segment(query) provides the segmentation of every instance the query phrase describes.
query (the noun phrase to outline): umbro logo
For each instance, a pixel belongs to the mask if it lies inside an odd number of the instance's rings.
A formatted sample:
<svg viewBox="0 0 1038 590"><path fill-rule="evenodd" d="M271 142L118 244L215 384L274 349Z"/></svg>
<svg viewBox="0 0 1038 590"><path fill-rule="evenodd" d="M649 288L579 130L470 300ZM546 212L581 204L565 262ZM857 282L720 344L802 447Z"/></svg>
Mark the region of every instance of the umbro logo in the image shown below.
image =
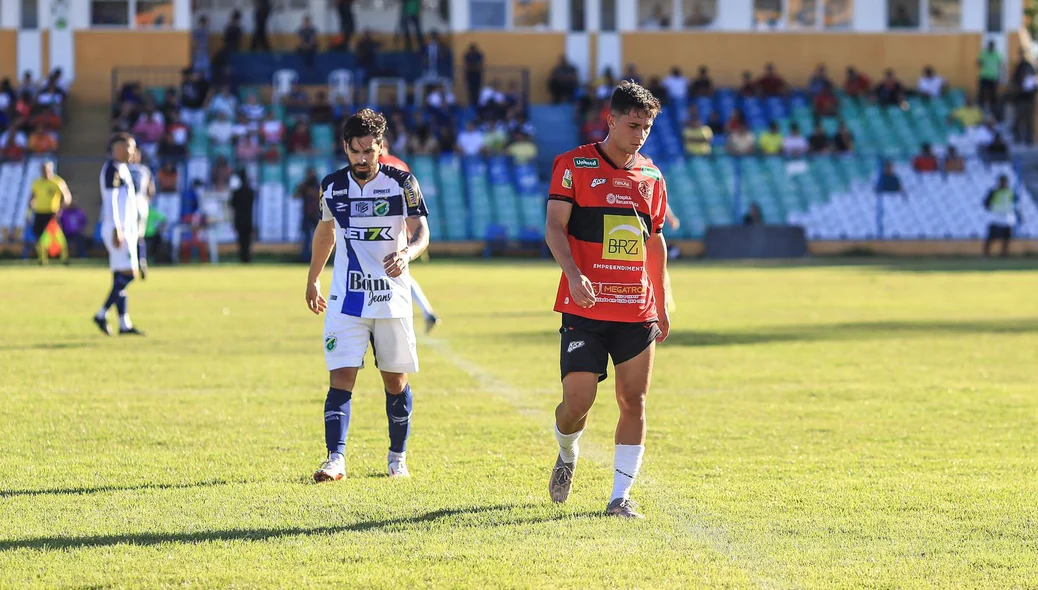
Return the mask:
<svg viewBox="0 0 1038 590"><path fill-rule="evenodd" d="M591 181L590 187L591 185L591 188L595 188L601 185L606 183L606 179L604 178L596 178Z"/></svg>
<svg viewBox="0 0 1038 590"><path fill-rule="evenodd" d="M568 346L567 353L571 353L585 345L585 341L572 341Z"/></svg>

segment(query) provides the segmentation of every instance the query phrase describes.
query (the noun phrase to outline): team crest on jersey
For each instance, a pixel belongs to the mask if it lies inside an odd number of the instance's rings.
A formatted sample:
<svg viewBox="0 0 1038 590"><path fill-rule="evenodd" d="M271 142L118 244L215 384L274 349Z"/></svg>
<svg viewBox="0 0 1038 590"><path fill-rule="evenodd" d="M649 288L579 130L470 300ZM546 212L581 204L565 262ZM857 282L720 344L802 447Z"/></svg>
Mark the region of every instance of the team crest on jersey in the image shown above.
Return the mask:
<svg viewBox="0 0 1038 590"><path fill-rule="evenodd" d="M569 189L572 188L572 174L571 170L567 168L564 172L561 183L563 188Z"/></svg>
<svg viewBox="0 0 1038 590"><path fill-rule="evenodd" d="M377 216L384 216L388 214L390 210L390 206L388 201L384 199L379 199L374 202L374 214ZM410 197L408 197L408 201L410 205ZM415 205L410 206L417 206L417 204L413 204Z"/></svg>
<svg viewBox="0 0 1038 590"><path fill-rule="evenodd" d="M403 184L403 190L408 207L419 207L419 196L417 190L416 190L412 181L412 177L408 177ZM378 215L377 208L377 202L376 205L376 215ZM388 202L387 204L387 214L388 212Z"/></svg>
<svg viewBox="0 0 1038 590"><path fill-rule="evenodd" d="M328 352L334 351L337 345L337 337L334 335L327 335L324 342L325 348Z"/></svg>
<svg viewBox="0 0 1038 590"><path fill-rule="evenodd" d="M652 190L649 182L644 180L639 182L639 192L644 199L649 200L651 196Z"/></svg>

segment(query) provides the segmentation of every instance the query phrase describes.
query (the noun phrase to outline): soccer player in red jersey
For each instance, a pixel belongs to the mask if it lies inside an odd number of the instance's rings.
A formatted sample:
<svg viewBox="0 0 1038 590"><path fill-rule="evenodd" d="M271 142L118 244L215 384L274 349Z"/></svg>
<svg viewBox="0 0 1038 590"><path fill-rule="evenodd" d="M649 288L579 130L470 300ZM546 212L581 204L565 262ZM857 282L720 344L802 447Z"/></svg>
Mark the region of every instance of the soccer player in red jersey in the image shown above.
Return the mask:
<svg viewBox="0 0 1038 590"><path fill-rule="evenodd" d="M651 378L655 344L665 340L670 329L668 312L665 305L667 250L663 234L667 208L667 189L662 175L649 158L639 154L660 109L660 103L645 87L623 80L611 96L607 138L600 143L584 145L555 158L547 205L546 242L563 271L554 310L562 314L561 363L563 398L556 410L555 434L561 448L550 481L550 495L554 502L564 502L569 495L579 450L578 443L597 392L598 383L606 379L608 358L612 357L616 375L615 393L621 415L615 432L614 483L606 514L629 518L642 518L628 496L642 461L646 428L645 401Z"/></svg>

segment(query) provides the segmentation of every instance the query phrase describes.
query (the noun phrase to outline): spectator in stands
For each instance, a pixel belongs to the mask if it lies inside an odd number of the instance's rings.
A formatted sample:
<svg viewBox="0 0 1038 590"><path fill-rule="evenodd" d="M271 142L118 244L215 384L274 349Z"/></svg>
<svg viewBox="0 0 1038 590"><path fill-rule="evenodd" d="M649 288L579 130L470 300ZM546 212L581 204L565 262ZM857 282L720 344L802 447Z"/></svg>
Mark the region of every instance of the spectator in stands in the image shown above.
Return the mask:
<svg viewBox="0 0 1038 590"><path fill-rule="evenodd" d="M232 193L230 203L233 210L233 223L237 237L239 258L242 263L249 263L252 259L251 251L254 229L253 215L256 193L250 184L247 172L244 168L240 168L231 180L230 185Z"/></svg>
<svg viewBox="0 0 1038 590"><path fill-rule="evenodd" d="M415 132L411 137L407 152L413 155L434 155L440 153L440 145L428 124L421 124L416 128Z"/></svg>
<svg viewBox="0 0 1038 590"><path fill-rule="evenodd" d="M822 118L836 116L839 111L839 102L837 97L831 87L825 87L815 95L813 104L815 116Z"/></svg>
<svg viewBox="0 0 1038 590"><path fill-rule="evenodd" d="M1009 147L1001 133L996 131L990 144L985 148L984 153L990 162L1003 162L1009 160Z"/></svg>
<svg viewBox="0 0 1038 590"><path fill-rule="evenodd" d="M175 163L171 161L166 161L159 169L156 179L156 185L158 198L167 198L171 196L179 194L179 174Z"/></svg>
<svg viewBox="0 0 1038 590"><path fill-rule="evenodd" d="M888 160L884 162L883 170L877 180L876 189L877 193L883 194L900 193L905 199L908 195L905 193L899 177L896 173L893 163Z"/></svg>
<svg viewBox="0 0 1038 590"><path fill-rule="evenodd" d="M429 34L428 40L422 48L421 54L423 69L426 75L436 77L446 77L451 75L451 68L452 58L451 51L448 45L444 43L438 31L433 30Z"/></svg>
<svg viewBox="0 0 1038 590"><path fill-rule="evenodd" d="M141 151L151 159L156 157L158 144L165 132L166 127L162 115L152 107L150 107L141 114L132 128L132 132Z"/></svg>
<svg viewBox="0 0 1038 590"><path fill-rule="evenodd" d="M301 202L302 214L302 251L299 259L304 262L309 262L311 255L311 243L321 215L320 211L321 185L314 168L308 168L305 177L295 190L293 196Z"/></svg>
<svg viewBox="0 0 1038 590"><path fill-rule="evenodd" d="M30 124L34 126L41 126L54 135L62 128L62 120L51 108L43 108L30 120ZM155 115L162 121L161 114L156 112Z"/></svg>
<svg viewBox="0 0 1038 590"><path fill-rule="evenodd" d="M551 95L553 104L572 101L579 84L578 72L575 66L566 60L564 53L559 58L549 77L548 83L549 91Z"/></svg>
<svg viewBox="0 0 1038 590"><path fill-rule="evenodd" d="M715 138L716 137L724 137L726 133L726 127L718 111L713 111L708 119L707 124L710 128Z"/></svg>
<svg viewBox="0 0 1038 590"><path fill-rule="evenodd" d="M999 185L989 192L984 202L984 208L990 212L990 222L988 228L988 232L983 249L984 257L990 257L990 247L994 241L1001 241L1001 257L1007 257L1013 229L1018 222L1020 217L1018 209L1019 198L1015 191L1009 186L1009 177L1003 173L999 178Z"/></svg>
<svg viewBox="0 0 1038 590"><path fill-rule="evenodd" d="M186 69L183 73L183 80L180 93L181 99L180 119L191 128L203 127L205 123L205 113L204 109L209 92L209 85L201 72L194 72Z"/></svg>
<svg viewBox="0 0 1038 590"><path fill-rule="evenodd" d="M996 49L994 41L989 41L978 57L979 79L978 101L981 108L989 112L993 112L997 104L997 91L1005 59L1000 52Z"/></svg>
<svg viewBox="0 0 1038 590"><path fill-rule="evenodd" d="M45 129L41 127L36 127L28 137L27 146L29 152L37 155L50 154L56 151L58 147L56 139Z"/></svg>
<svg viewBox="0 0 1038 590"><path fill-rule="evenodd" d="M243 37L242 18L242 12L238 9L234 9L231 14L230 19L224 30L223 45L223 49L228 57L237 53L241 50Z"/></svg>
<svg viewBox="0 0 1038 590"><path fill-rule="evenodd" d="M360 87L366 86L369 80L374 74L377 63L377 56L380 45L374 38L370 29L365 30L357 44L355 51L355 57L357 70L355 76L357 83Z"/></svg>
<svg viewBox="0 0 1038 590"><path fill-rule="evenodd" d="M701 119L697 108L693 105L688 108L688 117L682 132L684 148L685 153L690 156L707 156L711 154L712 150L712 143L714 135L710 127L704 124Z"/></svg>
<svg viewBox="0 0 1038 590"><path fill-rule="evenodd" d="M62 92L56 87L55 83L48 80L37 94L35 98L35 105L38 107L45 107L54 109L60 112L64 96Z"/></svg>
<svg viewBox="0 0 1038 590"><path fill-rule="evenodd" d="M486 119L503 116L506 108L506 98L500 87L500 81L496 79L492 79L489 86L483 88L480 95L478 113L481 118Z"/></svg>
<svg viewBox="0 0 1038 590"><path fill-rule="evenodd" d="M297 117L302 116L308 116L310 111L310 100L308 95L301 85L295 84L284 101L286 114Z"/></svg>
<svg viewBox="0 0 1038 590"><path fill-rule="evenodd" d="M681 69L676 66L671 69L670 73L661 83L669 100L680 103L687 100L689 92L689 80L683 76Z"/></svg>
<svg viewBox="0 0 1038 590"><path fill-rule="evenodd" d="M692 81L689 92L694 97L703 97L712 95L714 91L714 87L713 82L709 74L709 69L705 66L700 66L697 77Z"/></svg>
<svg viewBox="0 0 1038 590"><path fill-rule="evenodd" d="M826 67L824 64L819 64L816 68L815 72L809 80L807 89L809 94L813 96L817 95L824 90L832 90L833 84L830 78L828 77Z"/></svg>
<svg viewBox="0 0 1038 590"><path fill-rule="evenodd" d="M532 141L531 137L522 131L518 131L513 135L513 139L506 149L507 155L511 156L517 164L523 164L533 161L537 156L538 151L536 144Z"/></svg>
<svg viewBox="0 0 1038 590"><path fill-rule="evenodd" d="M955 146L948 146L943 165L943 170L946 174L959 173L965 172L966 165L963 157L958 152Z"/></svg>
<svg viewBox="0 0 1038 590"><path fill-rule="evenodd" d="M735 128L727 135L726 148L729 154L736 156L741 156L752 155L756 148L756 140L753 133L743 124L737 124Z"/></svg>
<svg viewBox="0 0 1038 590"><path fill-rule="evenodd" d="M197 25L191 30L191 63L193 71L204 73L208 72L210 65L209 38L210 35L208 17L204 13L198 17Z"/></svg>
<svg viewBox="0 0 1038 590"><path fill-rule="evenodd" d="M967 130L981 125L984 121L985 117L984 113L968 96L964 105L952 111L948 118L948 122L953 122L957 123Z"/></svg>
<svg viewBox="0 0 1038 590"><path fill-rule="evenodd" d="M308 126L304 123L298 121L293 124L292 129L286 140L286 151L290 154L310 154L313 149L312 140Z"/></svg>
<svg viewBox="0 0 1038 590"><path fill-rule="evenodd" d="M926 66L923 70L922 74L917 84L917 90L923 97L932 99L941 97L945 89L945 82L943 78L937 74L932 66Z"/></svg>
<svg viewBox="0 0 1038 590"><path fill-rule="evenodd" d="M246 133L237 143L235 149L236 156L239 161L250 162L257 161L263 152L263 148L256 133Z"/></svg>
<svg viewBox="0 0 1038 590"><path fill-rule="evenodd" d="M782 145L783 154L788 158L802 158L808 153L809 145L806 138L803 136L797 123L790 124L790 132L784 139Z"/></svg>
<svg viewBox="0 0 1038 590"><path fill-rule="evenodd" d="M484 134L476 125L474 121L469 121L462 132L458 134L456 148L459 153L464 156L475 156L482 155L485 151L485 139Z"/></svg>
<svg viewBox="0 0 1038 590"><path fill-rule="evenodd" d="M762 212L758 202L752 202L748 211L743 217L743 226L754 226L763 225L764 223Z"/></svg>
<svg viewBox="0 0 1038 590"><path fill-rule="evenodd" d="M513 118L520 115L525 115L527 111L527 97L521 88L517 80L513 79L508 82L508 88L505 94L505 100L506 110L509 111L508 117ZM452 93L447 87L446 91L449 98L449 104L453 105L455 101Z"/></svg>
<svg viewBox="0 0 1038 590"><path fill-rule="evenodd" d="M456 146L456 135L454 124L443 125L444 126L433 127L433 134L439 146L440 153L445 155L454 153Z"/></svg>
<svg viewBox="0 0 1038 590"><path fill-rule="evenodd" d="M896 77L892 69L886 69L883 81L877 86L874 92L874 97L877 103L881 106L887 107L892 106L899 106L903 103L905 94L903 87Z"/></svg>
<svg viewBox="0 0 1038 590"><path fill-rule="evenodd" d="M168 87L163 94L162 100L158 106L159 111L163 114L164 118L168 121L173 113L179 113L181 108L180 101L175 87Z"/></svg>
<svg viewBox="0 0 1038 590"><path fill-rule="evenodd" d="M37 90L37 87L33 79L31 70L25 70L18 88L18 94L20 95L28 93L30 97L34 96Z"/></svg>
<svg viewBox="0 0 1038 590"><path fill-rule="evenodd" d="M332 106L328 100L327 92L323 90L318 90L315 94L314 100L311 106L309 114L309 122L312 124L329 124L333 122L334 118L334 111Z"/></svg>
<svg viewBox="0 0 1038 590"><path fill-rule="evenodd" d="M260 132L264 145L280 144L283 139L285 130L283 122L273 112L269 112L266 119L260 126Z"/></svg>
<svg viewBox="0 0 1038 590"><path fill-rule="evenodd" d="M729 118L725 125L727 131L730 132L740 127L744 127L748 128L749 126L742 112L736 109Z"/></svg>
<svg viewBox="0 0 1038 590"><path fill-rule="evenodd" d="M914 157L912 164L913 170L922 173L937 172L940 167L937 157L933 154L932 146L928 143L923 143L921 147L921 152Z"/></svg>
<svg viewBox="0 0 1038 590"><path fill-rule="evenodd" d="M230 180L233 174L233 171L226 157L222 156L218 156L212 166L210 177L210 191L223 191L228 190Z"/></svg>
<svg viewBox="0 0 1038 590"><path fill-rule="evenodd" d="M421 0L401 0L400 27L404 37L405 51L411 52L415 49L421 49L425 44L421 27ZM416 44L412 45L412 31L414 33L415 43Z"/></svg>
<svg viewBox="0 0 1038 590"><path fill-rule="evenodd" d="M983 124L977 127L969 128L969 137L980 151L985 151L989 147L998 132L995 121L993 117L987 116Z"/></svg>
<svg viewBox="0 0 1038 590"><path fill-rule="evenodd" d="M17 94L9 77L4 77L0 82L0 111L7 111L16 100Z"/></svg>
<svg viewBox="0 0 1038 590"><path fill-rule="evenodd" d="M73 200L68 206L62 209L59 214L59 221L72 255L79 258L85 258L87 255L87 243L85 231L88 223L86 214L79 206L77 201Z"/></svg>
<svg viewBox="0 0 1038 590"><path fill-rule="evenodd" d="M868 95L871 89L871 80L867 77L859 72L853 67L848 67L846 71L847 76L844 85L844 92L850 97L856 98Z"/></svg>
<svg viewBox="0 0 1038 590"><path fill-rule="evenodd" d="M830 149L830 141L820 120L816 121L813 131L808 140L809 153L813 155L820 155L829 153Z"/></svg>
<svg viewBox="0 0 1038 590"><path fill-rule="evenodd" d="M343 51L350 51L350 42L355 31L355 19L353 11L354 0L335 0L335 4L339 18L342 40L337 49Z"/></svg>
<svg viewBox="0 0 1038 590"><path fill-rule="evenodd" d="M783 137L778 126L777 122L773 121L769 125L767 131L761 133L758 139L758 146L761 154L767 156L773 156L781 153L783 146Z"/></svg>
<svg viewBox="0 0 1038 590"><path fill-rule="evenodd" d="M785 94L787 87L785 80L777 74L775 67L773 63L767 63L765 66L765 73L757 82L760 92L766 97L779 96Z"/></svg>
<svg viewBox="0 0 1038 590"><path fill-rule="evenodd" d="M854 151L855 141L853 133L848 128L844 121L840 121L838 129L832 140L832 146L835 153L841 155L848 154Z"/></svg>
<svg viewBox="0 0 1038 590"><path fill-rule="evenodd" d="M210 122L207 128L207 136L212 144L218 146L229 146L234 136L234 132L233 125L224 112L218 112L214 121Z"/></svg>
<svg viewBox="0 0 1038 590"><path fill-rule="evenodd" d="M309 15L304 16L300 27L297 31L297 51L301 57L305 66L310 69L314 68L316 64L316 57L319 47L319 43L318 34Z"/></svg>
<svg viewBox="0 0 1038 590"><path fill-rule="evenodd" d="M1035 67L1031 62L1026 48L1021 48L1019 54L1019 60L1013 72L1010 82L1010 92L1014 108L1013 133L1015 141L1032 145L1034 140L1034 112L1036 91L1038 91L1038 80Z"/></svg>
<svg viewBox="0 0 1038 590"><path fill-rule="evenodd" d="M179 246L179 262L190 262L193 257L193 251L197 250L200 263L208 263L210 252L206 247L209 240L208 229L209 223L203 211L197 207L182 216L177 228L174 232L174 246Z"/></svg>
<svg viewBox="0 0 1038 590"><path fill-rule="evenodd" d="M173 144L184 149L185 154L193 130L185 123L181 119L177 113L173 113L168 120L167 127L167 132L171 137Z"/></svg>
<svg viewBox="0 0 1038 590"><path fill-rule="evenodd" d="M505 147L508 140L508 130L507 125L504 120L498 119L487 122L484 127L484 142L487 152L491 154L496 154L501 152Z"/></svg>
<svg viewBox="0 0 1038 590"><path fill-rule="evenodd" d="M266 107L258 101L258 97L254 94L250 94L244 103L239 106L239 111L248 121L257 123L265 118L266 111Z"/></svg>
<svg viewBox="0 0 1038 590"><path fill-rule="evenodd" d="M608 66L604 68L602 77L598 81L595 95L598 100L606 100L611 96L617 85L617 83L611 67Z"/></svg>
<svg viewBox="0 0 1038 590"><path fill-rule="evenodd" d="M657 4L653 10L652 14L643 20L640 25L640 28L648 30L657 30L670 28L670 18L667 16L662 4Z"/></svg>
<svg viewBox="0 0 1038 590"><path fill-rule="evenodd" d="M659 100L662 105L669 105L672 100L667 90L659 76L654 75L650 77L646 88Z"/></svg>
<svg viewBox="0 0 1038 590"><path fill-rule="evenodd" d="M21 161L25 156L26 150L28 146L28 137L23 128L17 125L12 125L0 135L0 159L12 161Z"/></svg>
<svg viewBox="0 0 1038 590"><path fill-rule="evenodd" d="M227 86L222 86L216 93L211 96L208 102L207 109L210 116L222 114L229 120L235 117L238 106L238 101Z"/></svg>
<svg viewBox="0 0 1038 590"><path fill-rule="evenodd" d="M638 84L642 84L643 80L634 63L628 63L623 79L632 81Z"/></svg>
<svg viewBox="0 0 1038 590"><path fill-rule="evenodd" d="M479 104L480 89L482 89L485 69L485 62L484 55L480 50L476 43L471 43L468 48L463 57L465 82L469 107ZM549 88L552 93L553 102L557 102L555 99L555 94L549 83ZM565 63L565 56L561 55L559 60ZM552 76L555 75L553 70Z"/></svg>
<svg viewBox="0 0 1038 590"><path fill-rule="evenodd" d="M753 79L753 73L747 70L742 73L742 82L738 93L743 97L753 97L757 96L759 92L759 88L757 84Z"/></svg>
<svg viewBox="0 0 1038 590"><path fill-rule="evenodd" d="M251 51L270 51L271 49L267 32L267 28L268 22L272 9L270 0L254 0L254 31L250 47Z"/></svg>

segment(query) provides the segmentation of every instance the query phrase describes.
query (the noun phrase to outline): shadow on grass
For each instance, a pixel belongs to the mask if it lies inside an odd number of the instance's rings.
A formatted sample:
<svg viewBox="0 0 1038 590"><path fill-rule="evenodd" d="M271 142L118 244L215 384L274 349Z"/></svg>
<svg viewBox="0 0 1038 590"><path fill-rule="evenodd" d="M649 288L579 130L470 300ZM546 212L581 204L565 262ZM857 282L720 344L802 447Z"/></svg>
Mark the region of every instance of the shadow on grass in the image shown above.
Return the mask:
<svg viewBox="0 0 1038 590"><path fill-rule="evenodd" d="M406 517L359 521L355 523L336 526L244 529L219 530L198 532L148 533L88 536L78 537L41 537L17 540L0 540L0 552L23 549L61 550L121 545L150 546L168 543L192 544L215 541L264 541L293 536L318 536L406 527L462 516L501 513L499 518L494 519L452 523L452 526L481 526L522 525L605 515L600 512L561 512L553 510L511 517L505 513L513 510L533 508L550 508L545 505L537 504L513 505L502 504L485 506L470 506L432 511Z"/></svg>
<svg viewBox="0 0 1038 590"><path fill-rule="evenodd" d="M1038 332L1038 318L1012 318L1010 319L949 321L920 320L835 323L831 324L768 326L750 331L745 329L726 332L717 331L673 330L665 345L696 347L731 346L795 342L807 342L873 340L926 336L1000 334L1024 334ZM511 341L537 342L546 345L557 345L559 336L556 330L541 332L518 332L507 335Z"/></svg>
<svg viewBox="0 0 1038 590"><path fill-rule="evenodd" d="M144 483L136 485L118 485L87 487L57 488L28 489L24 490L0 490L0 498L28 496L57 495L85 495L114 492L130 491L168 490L212 487L226 485L241 485L247 482L240 481L212 480L203 482L163 484L159 483Z"/></svg>
<svg viewBox="0 0 1038 590"><path fill-rule="evenodd" d="M96 346L97 340L93 341L69 342L49 342L24 345L6 345L0 346L0 350L7 351L49 350L75 349L80 348L91 348Z"/></svg>

